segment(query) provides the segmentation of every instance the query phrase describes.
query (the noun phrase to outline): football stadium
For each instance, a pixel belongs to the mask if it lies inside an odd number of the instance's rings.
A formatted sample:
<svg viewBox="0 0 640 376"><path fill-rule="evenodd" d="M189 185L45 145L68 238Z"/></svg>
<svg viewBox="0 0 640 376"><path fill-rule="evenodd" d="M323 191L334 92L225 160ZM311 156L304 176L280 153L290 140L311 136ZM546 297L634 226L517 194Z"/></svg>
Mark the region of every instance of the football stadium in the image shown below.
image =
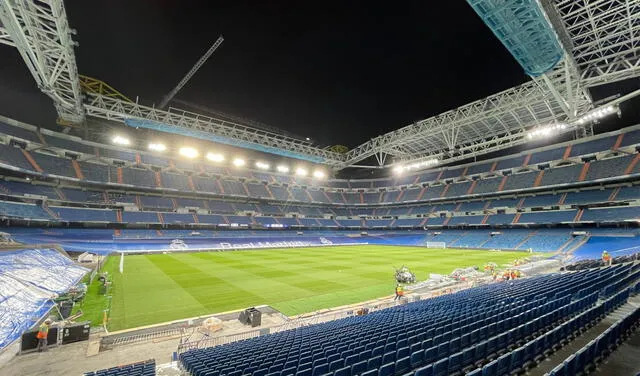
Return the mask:
<svg viewBox="0 0 640 376"><path fill-rule="evenodd" d="M200 69L208 70L218 57L225 67L225 46L239 42L219 36L159 104L109 85L110 77L86 77L78 54L83 28L73 29L80 5L58 0L0 0L0 51L44 99L20 117L9 101L0 101L0 375L172 376L265 376L624 375L640 375L640 101L640 0L469 0L460 3L487 36L489 45L504 52L524 78L521 83L429 117L426 107L421 119L346 147L336 133L329 145L306 136L308 128L286 130L185 103L178 95ZM31 113L56 111L51 122L31 121ZM131 47L143 42L143 33L126 38ZM12 76L0 68L1 80L12 83ZM25 98L17 88L13 100Z"/></svg>

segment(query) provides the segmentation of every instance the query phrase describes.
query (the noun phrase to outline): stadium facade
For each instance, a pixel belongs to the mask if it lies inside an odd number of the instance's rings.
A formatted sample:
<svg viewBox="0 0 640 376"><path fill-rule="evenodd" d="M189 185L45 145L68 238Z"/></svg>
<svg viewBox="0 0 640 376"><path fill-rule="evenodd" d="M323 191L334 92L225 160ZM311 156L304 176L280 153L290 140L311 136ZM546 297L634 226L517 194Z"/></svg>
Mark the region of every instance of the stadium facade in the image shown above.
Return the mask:
<svg viewBox="0 0 640 376"><path fill-rule="evenodd" d="M35 127L8 125L15 122L6 119L2 126L0 162L6 174L0 183L4 221L11 226L7 231L23 241L37 235L39 243L46 243L47 237L38 227L47 227L53 242L69 240L67 245L81 251L97 251L96 244L84 248L72 239L73 228L95 227L93 234L105 244L103 250L164 250L171 245L165 241L155 246L134 245L133 237L185 238L197 248L216 248L235 243L232 238L248 236L232 230L252 230L253 241L260 242L266 235L276 241L293 241L297 235L285 230L307 230L297 238L305 237L308 244L321 244L322 238L338 243L364 242L398 244L423 244L428 241L443 241L450 246L545 251L573 251L590 240L591 235L607 233L635 236L640 215L639 157L640 129L633 127L576 141L554 145L480 162L399 175L390 178L353 180L320 179L241 168L223 167L204 159L197 161L150 152L88 142L59 133L39 130ZM620 247L612 243L612 249L625 249L629 242L622 241ZM371 232L370 236L348 236L361 231ZM386 231L388 236L373 236Z"/></svg>

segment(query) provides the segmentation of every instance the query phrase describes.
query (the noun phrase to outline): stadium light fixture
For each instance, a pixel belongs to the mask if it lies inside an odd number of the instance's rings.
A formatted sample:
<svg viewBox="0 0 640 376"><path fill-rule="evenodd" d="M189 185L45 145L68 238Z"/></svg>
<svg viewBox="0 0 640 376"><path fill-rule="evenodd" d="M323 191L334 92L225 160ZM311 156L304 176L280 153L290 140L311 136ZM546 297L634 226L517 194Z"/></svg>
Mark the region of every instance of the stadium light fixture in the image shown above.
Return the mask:
<svg viewBox="0 0 640 376"><path fill-rule="evenodd" d="M148 148L150 150L159 152L163 152L167 149L165 145L161 143L149 143Z"/></svg>
<svg viewBox="0 0 640 376"><path fill-rule="evenodd" d="M114 144L127 146L128 145L131 143L129 139L125 137L118 135L117 135L113 137L112 141Z"/></svg>
<svg viewBox="0 0 640 376"><path fill-rule="evenodd" d="M436 159L428 159L430 160L426 160L419 162L414 163L408 166L406 166L410 169L420 169L436 165L440 162Z"/></svg>
<svg viewBox="0 0 640 376"><path fill-rule="evenodd" d="M316 178L320 179L324 179L326 176L325 172L321 170L315 170L313 173L313 177Z"/></svg>
<svg viewBox="0 0 640 376"><path fill-rule="evenodd" d="M617 106L611 106L601 107L586 114L569 124L561 123L554 124L535 128L526 135L530 139L542 137L548 137L552 135L557 134L574 127L577 125L582 125L596 121L615 113L618 112Z"/></svg>
<svg viewBox="0 0 640 376"><path fill-rule="evenodd" d="M595 121L610 115L614 113L618 112L618 108L615 106L606 106L608 107L601 108L586 114L577 120L577 123L581 125L591 121Z"/></svg>
<svg viewBox="0 0 640 376"><path fill-rule="evenodd" d="M179 149L179 154L184 157L192 159L197 157L199 154L198 150L194 148L190 147L183 147Z"/></svg>
<svg viewBox="0 0 640 376"><path fill-rule="evenodd" d="M290 170L291 169L287 166L283 165L278 165L276 168L278 172L283 173L288 173Z"/></svg>
<svg viewBox="0 0 640 376"><path fill-rule="evenodd" d="M233 161L233 165L237 167L241 167L245 165L246 163L244 159L240 158L235 158Z"/></svg>
<svg viewBox="0 0 640 376"><path fill-rule="evenodd" d="M221 162L225 160L225 159L224 155L217 153L212 153L210 152L206 154L206 158L210 161L215 162Z"/></svg>
<svg viewBox="0 0 640 376"><path fill-rule="evenodd" d="M556 134L566 129L567 129L568 125L564 123L559 123L537 128L528 133L528 138L531 139L541 137L547 137L551 135Z"/></svg>
<svg viewBox="0 0 640 376"><path fill-rule="evenodd" d="M263 170L268 170L270 167L271 166L267 163L261 161L257 161L255 164L256 167Z"/></svg>
<svg viewBox="0 0 640 376"><path fill-rule="evenodd" d="M441 162L436 158L432 159L424 160L405 165L398 165L393 168L393 170L396 174L400 174L405 171L414 170L419 170L434 166Z"/></svg>
<svg viewBox="0 0 640 376"><path fill-rule="evenodd" d="M308 172L307 171L307 170L301 167L298 167L295 172L296 175L301 176L306 176Z"/></svg>

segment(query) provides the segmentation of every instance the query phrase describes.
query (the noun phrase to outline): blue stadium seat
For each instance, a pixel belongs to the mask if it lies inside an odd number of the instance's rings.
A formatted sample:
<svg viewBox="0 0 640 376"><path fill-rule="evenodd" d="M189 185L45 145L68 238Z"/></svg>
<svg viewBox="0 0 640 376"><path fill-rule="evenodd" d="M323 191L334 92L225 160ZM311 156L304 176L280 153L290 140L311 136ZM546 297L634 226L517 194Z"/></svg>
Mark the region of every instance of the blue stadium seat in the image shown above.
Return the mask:
<svg viewBox="0 0 640 376"><path fill-rule="evenodd" d="M497 370L498 362L497 360L493 360L486 365L482 368L482 376L498 376Z"/></svg>
<svg viewBox="0 0 640 376"><path fill-rule="evenodd" d="M407 372L412 368L411 366L410 357L406 356L398 359L395 364L395 372L398 373L402 373Z"/></svg>
<svg viewBox="0 0 640 376"><path fill-rule="evenodd" d="M510 353L500 356L497 360L497 367L496 365L497 371L497 375L504 375L510 373L511 369L511 355Z"/></svg>
<svg viewBox="0 0 640 376"><path fill-rule="evenodd" d="M346 357L345 362L345 366L351 366L356 363L357 363L359 359L359 355L358 354L354 354Z"/></svg>
<svg viewBox="0 0 640 376"><path fill-rule="evenodd" d="M343 368L344 366L344 360L342 359L336 359L338 360L334 360L329 363L329 371L334 371L340 368Z"/></svg>
<svg viewBox="0 0 640 376"><path fill-rule="evenodd" d="M337 370L336 369L332 376L350 376L352 375L351 371L351 367L347 366L349 367L344 367Z"/></svg>
<svg viewBox="0 0 640 376"><path fill-rule="evenodd" d="M411 368L416 368L422 366L424 363L424 358L425 354L423 350L419 350L412 353L410 359Z"/></svg>
<svg viewBox="0 0 640 376"><path fill-rule="evenodd" d="M475 349L474 357L476 363L485 359L486 357L487 352L486 351L486 347L487 341L483 341L481 342L476 344Z"/></svg>
<svg viewBox="0 0 640 376"><path fill-rule="evenodd" d="M324 364L320 364L318 365L313 367L312 376L318 376L323 375L329 371L328 365L326 363Z"/></svg>
<svg viewBox="0 0 640 376"><path fill-rule="evenodd" d="M397 361L396 360L396 353L395 351L391 351L384 354L381 361L382 364L386 364Z"/></svg>
<svg viewBox="0 0 640 376"><path fill-rule="evenodd" d="M448 373L451 374L455 374L462 370L462 352L457 352L449 357L448 360Z"/></svg>
<svg viewBox="0 0 640 376"><path fill-rule="evenodd" d="M395 362L391 362L393 363L389 363L385 364L379 369L378 376L393 376L395 373Z"/></svg>
<svg viewBox="0 0 640 376"><path fill-rule="evenodd" d="M577 370L577 360L575 356L576 355L570 355L564 362L564 370L565 374L570 375L575 375Z"/></svg>
<svg viewBox="0 0 640 376"><path fill-rule="evenodd" d="M296 366L286 367L284 368L280 374L280 376L296 375L297 364L296 362ZM242 375L242 371L240 371L241 373Z"/></svg>
<svg viewBox="0 0 640 376"><path fill-rule="evenodd" d="M367 369L369 370L376 369L380 367L382 363L382 357L380 356L375 356L368 361L367 365Z"/></svg>
<svg viewBox="0 0 640 376"><path fill-rule="evenodd" d="M352 365L351 368L351 374L354 375L360 374L366 371L367 369L367 360L362 360L364 361L361 361Z"/></svg>
<svg viewBox="0 0 640 376"><path fill-rule="evenodd" d="M448 374L448 358L444 358L446 359L442 359L434 364L433 369L433 375L436 376L444 376Z"/></svg>
<svg viewBox="0 0 640 376"><path fill-rule="evenodd" d="M449 342L447 342L440 344L438 347L437 355L440 359L441 358L445 356L449 353Z"/></svg>
<svg viewBox="0 0 640 376"><path fill-rule="evenodd" d="M474 353L475 351L475 346L469 346L462 351L462 354L460 362L463 369L468 367L474 363L475 359Z"/></svg>
<svg viewBox="0 0 640 376"><path fill-rule="evenodd" d="M454 338L449 341L449 351L450 353L454 353L460 351L460 338L458 337L459 338Z"/></svg>
<svg viewBox="0 0 640 376"><path fill-rule="evenodd" d="M481 368L477 368L467 373L466 376L481 376L483 374L483 370Z"/></svg>
<svg viewBox="0 0 640 376"><path fill-rule="evenodd" d="M569 376L566 372L564 363L561 363L552 369L548 374L550 376Z"/></svg>
<svg viewBox="0 0 640 376"><path fill-rule="evenodd" d="M410 349L406 346L404 347L399 347L396 353L396 359L398 359L406 357L410 355L409 350Z"/></svg>
<svg viewBox="0 0 640 376"><path fill-rule="evenodd" d="M438 351L436 346L435 346L428 348L424 353L424 362L427 363L431 363L435 361L437 356L437 351Z"/></svg>
<svg viewBox="0 0 640 376"><path fill-rule="evenodd" d="M520 373L524 368L524 363L525 351L526 347L520 347L516 349L511 353L511 367L512 373Z"/></svg>

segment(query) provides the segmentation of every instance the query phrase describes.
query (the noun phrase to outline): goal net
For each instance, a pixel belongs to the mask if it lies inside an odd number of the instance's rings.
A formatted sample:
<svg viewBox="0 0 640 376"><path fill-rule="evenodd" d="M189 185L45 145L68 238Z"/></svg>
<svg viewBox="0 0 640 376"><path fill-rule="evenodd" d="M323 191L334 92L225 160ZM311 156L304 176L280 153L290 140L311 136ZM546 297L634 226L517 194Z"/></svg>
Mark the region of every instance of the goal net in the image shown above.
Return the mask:
<svg viewBox="0 0 640 376"><path fill-rule="evenodd" d="M429 248L446 248L446 243L444 242L428 242L430 241L426 242L426 247Z"/></svg>

